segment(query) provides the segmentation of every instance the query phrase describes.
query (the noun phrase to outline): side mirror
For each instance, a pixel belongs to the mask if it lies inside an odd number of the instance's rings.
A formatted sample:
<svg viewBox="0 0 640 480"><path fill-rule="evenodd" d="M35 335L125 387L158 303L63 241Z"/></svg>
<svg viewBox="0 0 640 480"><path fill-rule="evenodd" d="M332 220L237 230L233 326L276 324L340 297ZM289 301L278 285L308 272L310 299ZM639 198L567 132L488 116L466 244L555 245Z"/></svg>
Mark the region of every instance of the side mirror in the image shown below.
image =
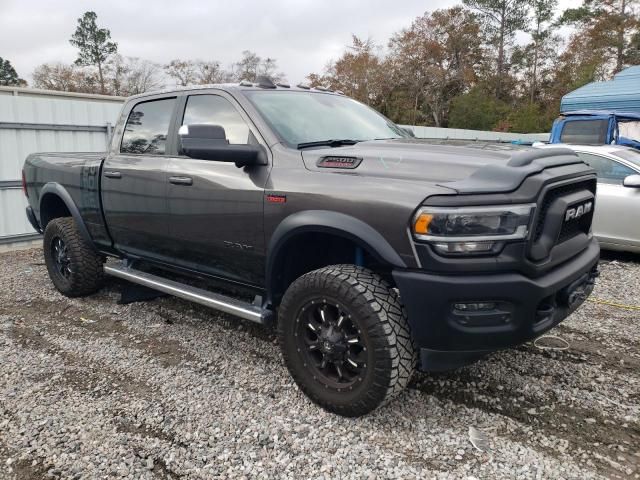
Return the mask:
<svg viewBox="0 0 640 480"><path fill-rule="evenodd" d="M199 124L181 126L178 133L180 149L183 154L191 158L224 162L233 162L238 168L253 165L267 165L267 159L263 147L259 145L229 144L224 128L218 125Z"/></svg>
<svg viewBox="0 0 640 480"><path fill-rule="evenodd" d="M623 186L631 188L640 188L640 174L635 174L637 175L630 175L624 178L623 182Z"/></svg>

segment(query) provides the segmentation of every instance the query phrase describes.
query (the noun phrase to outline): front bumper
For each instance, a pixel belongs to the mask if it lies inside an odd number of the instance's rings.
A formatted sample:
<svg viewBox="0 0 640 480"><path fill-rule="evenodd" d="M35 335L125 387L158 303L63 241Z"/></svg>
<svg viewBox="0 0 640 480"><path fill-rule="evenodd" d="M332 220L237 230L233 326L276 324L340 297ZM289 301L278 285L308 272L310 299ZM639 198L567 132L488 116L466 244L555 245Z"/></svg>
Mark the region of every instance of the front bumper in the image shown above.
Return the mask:
<svg viewBox="0 0 640 480"><path fill-rule="evenodd" d="M462 275L431 274L418 271L394 270L393 276L406 309L413 339L420 351L421 369L431 371L447 370L463 365L494 351L515 346L535 338L559 323L577 308L592 291L597 269L600 248L593 238L582 252L568 261L537 278L531 278L519 273L506 273ZM480 312L467 312L454 309L454 303L489 302L495 304L495 308Z"/></svg>

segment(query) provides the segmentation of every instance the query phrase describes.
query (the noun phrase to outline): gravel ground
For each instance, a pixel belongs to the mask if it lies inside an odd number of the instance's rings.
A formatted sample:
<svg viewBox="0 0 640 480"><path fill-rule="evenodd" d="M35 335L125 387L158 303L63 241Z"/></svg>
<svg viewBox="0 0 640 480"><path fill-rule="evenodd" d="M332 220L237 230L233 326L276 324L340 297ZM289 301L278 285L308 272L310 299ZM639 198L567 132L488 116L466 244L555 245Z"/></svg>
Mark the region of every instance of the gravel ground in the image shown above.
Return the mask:
<svg viewBox="0 0 640 480"><path fill-rule="evenodd" d="M0 254L0 478L232 478L431 478L544 479L640 478L640 311L591 302L551 332L570 343L568 351L542 350L531 344L493 355L477 364L447 374L417 375L408 391L391 404L361 419L344 419L319 410L300 393L287 374L271 331L170 297L125 306L117 305L119 284L112 279L100 293L85 299L66 299L52 289L38 249ZM602 262L602 275L592 298L629 305L640 305L640 262L637 256ZM488 436L490 449L484 453L474 449L468 438L471 425Z"/></svg>

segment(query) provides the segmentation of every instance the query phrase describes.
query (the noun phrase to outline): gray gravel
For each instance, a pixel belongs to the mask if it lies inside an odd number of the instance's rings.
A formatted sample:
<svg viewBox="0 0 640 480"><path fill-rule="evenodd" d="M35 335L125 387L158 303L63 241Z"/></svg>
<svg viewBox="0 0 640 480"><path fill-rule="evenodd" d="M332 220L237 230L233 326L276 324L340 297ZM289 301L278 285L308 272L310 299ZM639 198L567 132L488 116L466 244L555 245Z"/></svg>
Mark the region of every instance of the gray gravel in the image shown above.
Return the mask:
<svg viewBox="0 0 640 480"><path fill-rule="evenodd" d="M551 333L570 342L568 351L541 350L530 344L496 354L472 366L446 374L417 376L408 391L395 402L362 419L344 419L325 412L307 401L288 376L271 331L169 297L126 306L117 305L119 283L111 280L101 292L88 298L69 300L56 293L50 284L38 249L0 255L0 478L294 478L430 478L445 479L640 478L640 311L590 302ZM605 261L594 299L640 306L640 264L637 257ZM469 441L469 426L480 429L489 439L490 451L478 452Z"/></svg>

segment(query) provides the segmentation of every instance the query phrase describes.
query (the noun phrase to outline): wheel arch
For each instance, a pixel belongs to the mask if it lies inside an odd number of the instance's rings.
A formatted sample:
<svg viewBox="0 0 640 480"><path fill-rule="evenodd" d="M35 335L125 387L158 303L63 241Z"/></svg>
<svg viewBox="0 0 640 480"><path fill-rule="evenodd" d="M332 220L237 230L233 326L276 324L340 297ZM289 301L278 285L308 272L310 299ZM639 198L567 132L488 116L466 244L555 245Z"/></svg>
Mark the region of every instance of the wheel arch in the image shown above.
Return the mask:
<svg viewBox="0 0 640 480"><path fill-rule="evenodd" d="M292 250L307 239L335 239L339 245L349 245L361 248L368 258L380 266L406 268L406 264L396 251L380 233L368 224L352 216L336 212L321 210L310 210L293 214L285 218L276 228L269 242L267 252L266 283L267 303L277 305L289 284L300 274L306 273L311 270L302 267L292 279L283 273L286 260L292 256ZM318 264L313 269L323 267L331 263ZM355 263L355 256L351 256L349 263Z"/></svg>
<svg viewBox="0 0 640 480"><path fill-rule="evenodd" d="M83 238L89 245L93 246L93 241L78 208L66 188L59 183L49 182L44 185L40 193L39 211L40 223L42 230L44 231L48 222L56 218L72 216L78 227L79 232Z"/></svg>

